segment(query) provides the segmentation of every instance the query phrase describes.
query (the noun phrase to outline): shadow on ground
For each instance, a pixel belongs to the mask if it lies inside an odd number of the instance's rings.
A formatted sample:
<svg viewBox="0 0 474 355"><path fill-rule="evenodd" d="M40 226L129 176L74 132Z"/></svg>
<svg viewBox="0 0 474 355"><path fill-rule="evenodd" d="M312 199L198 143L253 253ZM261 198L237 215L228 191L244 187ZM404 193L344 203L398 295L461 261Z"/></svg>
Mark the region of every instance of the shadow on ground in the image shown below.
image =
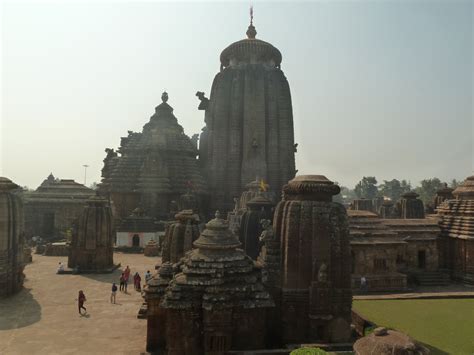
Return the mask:
<svg viewBox="0 0 474 355"><path fill-rule="evenodd" d="M28 326L37 322L41 319L41 306L33 297L29 289L24 288L18 293L5 299L0 299L0 330L16 329Z"/></svg>
<svg viewBox="0 0 474 355"><path fill-rule="evenodd" d="M118 268L111 273L105 273L101 274L95 273L88 274L84 273L85 274L80 274L78 275L84 277L100 282L112 284L114 282L117 284L121 283L120 282L120 277L122 273L122 268Z"/></svg>

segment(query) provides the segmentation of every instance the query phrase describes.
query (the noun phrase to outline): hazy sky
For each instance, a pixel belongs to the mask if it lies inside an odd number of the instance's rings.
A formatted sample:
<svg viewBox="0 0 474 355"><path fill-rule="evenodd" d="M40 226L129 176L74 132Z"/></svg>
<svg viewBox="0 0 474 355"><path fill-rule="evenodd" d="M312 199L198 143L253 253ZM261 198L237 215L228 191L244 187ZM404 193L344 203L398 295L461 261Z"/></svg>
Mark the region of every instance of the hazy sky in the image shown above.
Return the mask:
<svg viewBox="0 0 474 355"><path fill-rule="evenodd" d="M406 178L416 185L421 179L436 176L442 179L463 178L473 172L473 1L382 1L267 2L253 1L258 38L270 42L283 53L282 69L288 78L292 94L295 126L295 141L299 143L297 158L299 173L318 173L352 187L363 175L374 175L379 179ZM197 110L196 90L209 93L212 81L219 68L219 55L228 44L246 37L249 2L56 2L45 3L4 2L1 9L2 108L1 113L0 175L9 177L19 184L36 188L51 171L59 178L72 178L83 183L84 164L89 164L87 183L99 181L105 147L116 148L128 130L140 131L160 102L161 93L166 89L176 116L188 135L199 133L203 125L203 112Z"/></svg>

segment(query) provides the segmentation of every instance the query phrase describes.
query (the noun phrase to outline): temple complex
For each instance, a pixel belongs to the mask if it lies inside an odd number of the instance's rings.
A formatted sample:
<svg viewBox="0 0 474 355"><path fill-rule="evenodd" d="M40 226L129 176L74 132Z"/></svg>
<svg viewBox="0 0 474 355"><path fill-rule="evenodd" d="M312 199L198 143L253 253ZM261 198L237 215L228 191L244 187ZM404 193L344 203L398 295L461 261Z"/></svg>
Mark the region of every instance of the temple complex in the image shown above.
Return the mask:
<svg viewBox="0 0 474 355"><path fill-rule="evenodd" d="M276 237L280 242L280 274L269 278L276 280L281 279L281 284L274 287L279 293L274 297L277 301L277 317L281 318L275 325L280 328L281 337L284 343L333 342L342 342L350 340L351 306L352 302L351 281L351 259L348 222L346 210L341 204L332 202L332 197L340 192L340 188L322 175L303 175L292 179L283 189L283 199L276 207L273 224ZM262 235L263 239L273 240L272 236Z"/></svg>
<svg viewBox="0 0 474 355"><path fill-rule="evenodd" d="M279 50L269 43L255 38L257 33L252 21L247 31L247 38L233 43L223 50L220 57L221 67L214 79L209 100L200 92L196 95L202 100L199 108L205 110L205 127L201 135L199 151L199 159L209 183L211 208L230 212L234 207L232 201L234 197L239 197L246 183L256 177L264 180L269 184L271 193L279 197L282 186L295 176L295 151L292 104L289 84L283 72L280 68L282 56Z"/></svg>
<svg viewBox="0 0 474 355"><path fill-rule="evenodd" d="M114 268L113 259L113 247L115 236L114 237L113 218L112 211L108 201L100 196L92 196L87 202L79 221L77 231L74 231L70 247L68 262L68 268L77 269L81 272L106 272L110 271Z"/></svg>
<svg viewBox="0 0 474 355"><path fill-rule="evenodd" d="M25 265L24 260L24 226L23 203L21 199L15 192L20 187L8 179L0 176L0 297L9 296L19 291L23 286L24 275L23 270Z"/></svg>
<svg viewBox="0 0 474 355"><path fill-rule="evenodd" d="M352 258L352 286L355 290L360 288L360 281L363 276L367 281L367 291L394 291L405 290L407 287L407 276L400 272L401 263L406 252L407 242L400 238L396 232L387 227L383 220L378 217L374 212L364 211L349 210L348 213L350 225L350 239Z"/></svg>
<svg viewBox="0 0 474 355"><path fill-rule="evenodd" d="M84 207L88 198L96 193L91 189L70 179L56 179L51 173L35 191L23 192L24 201L25 221L25 234L28 239L34 236L40 236L45 240L57 240L70 238L73 227L82 213Z"/></svg>
<svg viewBox="0 0 474 355"><path fill-rule="evenodd" d="M184 132L173 113L173 108L167 103L169 95L165 92L162 96L162 103L156 107L155 113L145 125L141 133L128 132L128 136L122 138L120 147L116 152L112 149L106 149L107 154L102 172L102 182L100 186L101 193L109 196L113 203L115 217L121 219L128 217L135 208L140 205L152 218L168 220L170 216L170 211L180 198L191 189L196 194L199 204L204 203L206 192L206 184L199 169L196 157L198 153L196 146Z"/></svg>
<svg viewBox="0 0 474 355"><path fill-rule="evenodd" d="M160 306L166 310L166 347L168 355L189 354L224 354L231 350L242 350L261 349L265 347L265 317L266 309L275 305L261 282L261 270L256 267L253 262L239 247L240 243L229 229L228 224L217 211L216 218L207 223L205 229L194 243L195 248L182 259L179 273L175 274L164 294Z"/></svg>
<svg viewBox="0 0 474 355"><path fill-rule="evenodd" d="M455 199L446 200L438 207L437 211L441 218L440 222L442 243L443 248L447 251L444 257L446 260L446 265L450 270L452 278L467 283L474 284L474 176L470 176L459 186L453 192Z"/></svg>

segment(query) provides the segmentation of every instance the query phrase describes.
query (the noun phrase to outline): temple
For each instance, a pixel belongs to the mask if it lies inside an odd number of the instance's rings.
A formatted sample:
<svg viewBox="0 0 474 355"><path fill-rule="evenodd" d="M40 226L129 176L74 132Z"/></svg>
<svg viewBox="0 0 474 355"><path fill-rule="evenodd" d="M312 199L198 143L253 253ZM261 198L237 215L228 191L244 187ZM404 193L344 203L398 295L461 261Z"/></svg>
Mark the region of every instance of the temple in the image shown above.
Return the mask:
<svg viewBox="0 0 474 355"><path fill-rule="evenodd" d="M87 199L95 194L94 190L87 187L70 179L57 179L51 173L41 184L35 191L30 191L24 192L25 230L26 237L40 236L45 240L51 240L70 239L72 230L74 225L78 220L82 212Z"/></svg>
<svg viewBox="0 0 474 355"><path fill-rule="evenodd" d="M21 290L23 286L24 275L23 271L25 264L23 260L24 254L24 246L23 203L21 199L15 192L20 187L8 179L0 176L0 297L4 297L9 296Z"/></svg>
<svg viewBox="0 0 474 355"><path fill-rule="evenodd" d="M74 232L70 246L68 262L68 267L83 272L108 272L112 271L114 267L113 260L113 245L115 237L114 235L112 210L107 200L98 196L94 196L88 200L78 224L78 228Z"/></svg>
<svg viewBox="0 0 474 355"><path fill-rule="evenodd" d="M199 151L199 159L209 183L211 208L223 211L233 210L233 197L239 197L246 183L257 177L266 181L277 198L282 188L295 174L295 151L292 104L289 84L283 72L280 68L282 56L279 50L269 43L256 38L256 30L252 22L247 31L247 38L233 43L223 50L220 57L221 67L214 79L209 100L200 93L201 104L199 108L205 110L205 127L201 136Z"/></svg>
<svg viewBox="0 0 474 355"><path fill-rule="evenodd" d="M274 334L280 333L283 343L334 342L345 342L351 338L351 310L352 298L350 274L351 256L350 250L348 220L346 210L341 204L332 202L332 197L340 192L340 188L322 175L302 175L291 180L283 189L283 199L276 207L273 224L275 236L280 242L280 273L275 277L271 275L269 280L282 280L279 285L266 284L277 294L272 294L277 304L277 329Z"/></svg>
<svg viewBox="0 0 474 355"><path fill-rule="evenodd" d="M156 107L155 113L144 127L141 133L128 132L128 136L122 138L120 147L116 153L113 149L106 149L107 154L102 171L102 182L100 186L101 193L109 197L113 203L115 218L122 219L128 217L136 207L141 206L150 217L167 220L170 216L170 211L180 198L191 189L197 196L199 205L205 202L206 184L199 169L196 157L198 153L196 146L184 132L173 113L173 108L167 103L168 95L165 91L162 96L162 103Z"/></svg>
<svg viewBox="0 0 474 355"><path fill-rule="evenodd" d="M441 245L445 251L444 258L447 267L449 268L452 278L470 284L474 284L474 176L470 176L458 187L452 193L456 199L445 200L442 204L438 206L438 213L441 217L440 225L442 230L441 237Z"/></svg>

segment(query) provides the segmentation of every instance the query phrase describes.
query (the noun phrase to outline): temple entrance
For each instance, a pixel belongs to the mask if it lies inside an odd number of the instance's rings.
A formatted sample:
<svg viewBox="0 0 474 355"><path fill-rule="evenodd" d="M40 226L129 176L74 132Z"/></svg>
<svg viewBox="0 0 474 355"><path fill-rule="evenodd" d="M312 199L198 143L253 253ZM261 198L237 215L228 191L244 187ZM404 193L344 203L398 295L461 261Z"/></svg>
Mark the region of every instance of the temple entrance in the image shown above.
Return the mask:
<svg viewBox="0 0 474 355"><path fill-rule="evenodd" d="M40 235L44 238L50 238L54 236L55 224L55 216L54 212L52 213L47 213L43 214L42 227L42 235Z"/></svg>
<svg viewBox="0 0 474 355"><path fill-rule="evenodd" d="M139 247L140 245L140 239L139 235L135 234L132 239L132 246L135 247Z"/></svg>
<svg viewBox="0 0 474 355"><path fill-rule="evenodd" d="M418 253L418 268L423 269L426 267L426 254L425 250L419 250Z"/></svg>

